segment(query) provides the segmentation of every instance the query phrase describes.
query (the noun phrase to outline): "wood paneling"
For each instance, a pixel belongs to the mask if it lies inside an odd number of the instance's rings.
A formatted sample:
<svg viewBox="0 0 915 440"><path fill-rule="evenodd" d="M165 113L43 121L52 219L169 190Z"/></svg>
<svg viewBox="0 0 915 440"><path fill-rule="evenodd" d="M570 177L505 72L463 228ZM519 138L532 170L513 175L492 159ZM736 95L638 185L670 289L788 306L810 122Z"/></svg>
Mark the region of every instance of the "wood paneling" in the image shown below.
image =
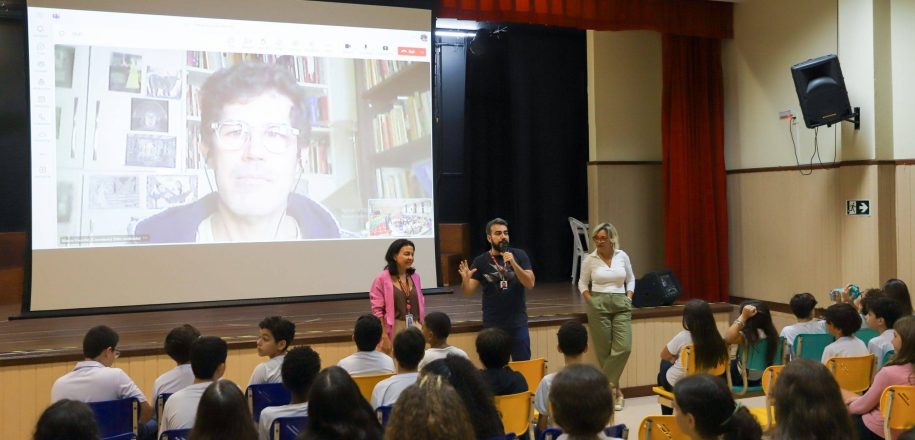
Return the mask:
<svg viewBox="0 0 915 440"><path fill-rule="evenodd" d="M910 287L910 293L915 291L915 165L901 165L896 167L896 207L895 211L896 219L896 252L897 278L904 280Z"/></svg>

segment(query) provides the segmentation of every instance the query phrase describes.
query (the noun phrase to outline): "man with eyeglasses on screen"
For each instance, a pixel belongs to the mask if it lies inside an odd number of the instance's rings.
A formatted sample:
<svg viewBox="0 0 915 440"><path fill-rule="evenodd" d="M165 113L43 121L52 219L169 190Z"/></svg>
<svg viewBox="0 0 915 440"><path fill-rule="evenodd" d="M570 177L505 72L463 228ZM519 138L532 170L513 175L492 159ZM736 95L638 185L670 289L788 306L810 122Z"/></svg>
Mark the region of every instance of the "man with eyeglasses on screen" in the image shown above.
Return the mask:
<svg viewBox="0 0 915 440"><path fill-rule="evenodd" d="M216 72L205 82L200 92L201 122L201 138L200 151L215 176L216 191L190 204L174 207L140 222L136 228L136 235L146 235L151 243L279 241L305 239L336 238L340 236L339 226L330 212L320 204L294 191L302 172L300 161L302 148L307 146L310 130L307 105L304 92L289 72L280 66L245 62Z"/></svg>

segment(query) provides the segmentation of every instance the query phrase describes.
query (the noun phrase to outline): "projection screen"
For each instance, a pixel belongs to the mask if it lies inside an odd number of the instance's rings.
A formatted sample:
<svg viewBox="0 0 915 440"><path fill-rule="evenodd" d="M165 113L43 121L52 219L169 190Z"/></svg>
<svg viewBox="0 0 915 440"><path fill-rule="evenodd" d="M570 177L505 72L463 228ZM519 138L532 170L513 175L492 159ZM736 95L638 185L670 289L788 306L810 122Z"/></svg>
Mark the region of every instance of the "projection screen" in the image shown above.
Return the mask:
<svg viewBox="0 0 915 440"><path fill-rule="evenodd" d="M28 56L30 88L32 181L31 277L22 312L51 311L293 297L365 292L385 263L384 254L393 239L406 238L416 243L415 267L428 287L436 284L433 189L430 10L295 0L248 1L232 0L129 2L106 0L38 0L28 4Z"/></svg>

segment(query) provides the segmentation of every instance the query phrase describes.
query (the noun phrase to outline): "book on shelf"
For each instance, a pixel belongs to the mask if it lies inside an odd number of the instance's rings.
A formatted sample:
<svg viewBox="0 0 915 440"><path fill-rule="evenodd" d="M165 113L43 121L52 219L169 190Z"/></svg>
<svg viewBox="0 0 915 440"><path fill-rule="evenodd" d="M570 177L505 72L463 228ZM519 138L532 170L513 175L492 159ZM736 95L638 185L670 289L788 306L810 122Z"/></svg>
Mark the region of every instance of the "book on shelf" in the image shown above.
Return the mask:
<svg viewBox="0 0 915 440"><path fill-rule="evenodd" d="M189 123L187 129L187 139L186 164L186 168L191 169L195 169L199 168L199 145L201 141L200 127L199 124L193 123Z"/></svg>
<svg viewBox="0 0 915 440"><path fill-rule="evenodd" d="M329 137L321 136L319 137L312 137L305 152L305 156L307 159L307 164L306 171L310 174L318 174L329 175L333 173L333 167L330 148L330 142Z"/></svg>
<svg viewBox="0 0 915 440"><path fill-rule="evenodd" d="M199 103L200 85L198 84L189 84L187 91L187 117L200 118L200 101Z"/></svg>
<svg viewBox="0 0 915 440"><path fill-rule="evenodd" d="M240 62L259 62L283 66L295 77L297 82L318 84L323 82L324 75L321 58L312 56L301 56L266 54L241 53L202 51L187 51L187 66L210 71L214 71L229 67Z"/></svg>
<svg viewBox="0 0 915 440"><path fill-rule="evenodd" d="M389 111L375 116L372 121L374 148L376 153L391 149L431 134L432 130L429 103L431 99L431 91L416 92L405 99L398 99Z"/></svg>
<svg viewBox="0 0 915 440"><path fill-rule="evenodd" d="M309 96L307 100L309 112L309 120L312 126L320 126L325 127L329 125L329 107L328 98L325 94L321 96Z"/></svg>
<svg viewBox="0 0 915 440"><path fill-rule="evenodd" d="M366 90L373 88L411 64L411 61L379 60L364 60L365 73L364 77Z"/></svg>
<svg viewBox="0 0 915 440"><path fill-rule="evenodd" d="M376 168L376 184L379 197L384 198L406 198L410 197L409 177L407 169L393 167Z"/></svg>

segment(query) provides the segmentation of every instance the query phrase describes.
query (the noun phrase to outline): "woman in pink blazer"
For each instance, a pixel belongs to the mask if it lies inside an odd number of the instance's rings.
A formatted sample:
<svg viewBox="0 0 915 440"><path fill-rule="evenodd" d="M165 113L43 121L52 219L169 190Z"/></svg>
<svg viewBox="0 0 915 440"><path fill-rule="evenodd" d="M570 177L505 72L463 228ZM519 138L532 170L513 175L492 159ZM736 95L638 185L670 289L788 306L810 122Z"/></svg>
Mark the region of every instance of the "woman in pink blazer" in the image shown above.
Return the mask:
<svg viewBox="0 0 915 440"><path fill-rule="evenodd" d="M412 326L420 327L424 321L424 299L421 288L420 278L413 267L415 245L408 239L398 239L391 244L385 256L388 265L375 279L371 287L370 294L372 313L382 321L385 335L388 341L393 340L394 334L401 329Z"/></svg>

